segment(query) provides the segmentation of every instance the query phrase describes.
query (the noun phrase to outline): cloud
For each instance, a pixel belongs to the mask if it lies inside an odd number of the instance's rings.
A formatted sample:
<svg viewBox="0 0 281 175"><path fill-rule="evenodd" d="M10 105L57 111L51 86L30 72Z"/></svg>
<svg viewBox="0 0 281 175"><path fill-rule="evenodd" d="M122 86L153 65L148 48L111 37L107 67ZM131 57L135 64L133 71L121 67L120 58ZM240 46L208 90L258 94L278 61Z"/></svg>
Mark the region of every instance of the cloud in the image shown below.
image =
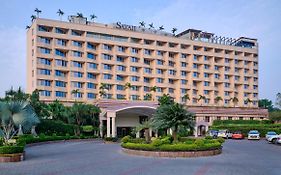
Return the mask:
<svg viewBox="0 0 281 175"><path fill-rule="evenodd" d="M0 81L0 96L3 96L6 90L7 90L12 86L16 88L20 86L24 88L25 87L26 77L26 53L25 55L26 46L25 35L26 37L25 30L23 29L14 27L12 28L6 28L0 27L0 46L1 50L0 55L0 68L1 72Z"/></svg>

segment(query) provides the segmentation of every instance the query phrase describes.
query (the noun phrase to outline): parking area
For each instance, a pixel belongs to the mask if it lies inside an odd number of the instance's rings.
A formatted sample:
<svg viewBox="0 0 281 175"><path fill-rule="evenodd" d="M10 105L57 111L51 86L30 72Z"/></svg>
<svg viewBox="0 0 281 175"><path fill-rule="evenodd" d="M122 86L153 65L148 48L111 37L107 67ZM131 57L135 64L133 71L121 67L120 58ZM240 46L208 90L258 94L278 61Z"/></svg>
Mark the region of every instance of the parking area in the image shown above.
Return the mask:
<svg viewBox="0 0 281 175"><path fill-rule="evenodd" d="M239 140L227 140L224 145L222 154L217 156L210 157L190 158L154 158L133 156L122 153L119 144L105 144L98 142L70 142L50 144L30 147L26 149L26 160L18 163L0 163L0 175L55 175L61 174L76 175L135 175L168 175L172 174L179 175L248 175L281 175L281 146L269 144L264 140L257 141Z"/></svg>

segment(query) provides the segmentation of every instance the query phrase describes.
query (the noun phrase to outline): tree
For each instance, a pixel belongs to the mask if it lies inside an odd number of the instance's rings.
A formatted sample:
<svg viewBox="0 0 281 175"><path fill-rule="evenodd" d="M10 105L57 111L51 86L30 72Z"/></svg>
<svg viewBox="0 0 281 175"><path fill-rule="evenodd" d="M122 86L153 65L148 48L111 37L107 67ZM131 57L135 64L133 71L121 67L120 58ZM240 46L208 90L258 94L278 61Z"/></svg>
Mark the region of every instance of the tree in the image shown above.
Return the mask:
<svg viewBox="0 0 281 175"><path fill-rule="evenodd" d="M142 21L140 23L139 21L140 27L146 28L145 27L145 23L146 22Z"/></svg>
<svg viewBox="0 0 281 175"><path fill-rule="evenodd" d="M234 97L230 99L233 103L234 107L236 106L239 101L240 100L236 97Z"/></svg>
<svg viewBox="0 0 281 175"><path fill-rule="evenodd" d="M281 111L272 111L274 112L270 112L269 115L269 119L275 122L281 122Z"/></svg>
<svg viewBox="0 0 281 175"><path fill-rule="evenodd" d="M247 98L245 102L247 103L245 104L249 104L253 102L250 98Z"/></svg>
<svg viewBox="0 0 281 175"><path fill-rule="evenodd" d="M154 92L154 96L157 89L159 87L156 86L154 86L149 89L151 90L149 91ZM153 100L154 100L154 99L153 98Z"/></svg>
<svg viewBox="0 0 281 175"><path fill-rule="evenodd" d="M108 89L108 85L105 83L101 83L99 88L99 92L100 98L104 98L107 94Z"/></svg>
<svg viewBox="0 0 281 175"><path fill-rule="evenodd" d="M37 18L36 17L35 15L31 15L30 19L31 17L31 22L35 22L33 21Z"/></svg>
<svg viewBox="0 0 281 175"><path fill-rule="evenodd" d="M153 29L154 28L153 23L150 23L149 25L149 29Z"/></svg>
<svg viewBox="0 0 281 175"><path fill-rule="evenodd" d="M94 23L94 20L98 17L94 14L92 14L91 16L90 14L90 18Z"/></svg>
<svg viewBox="0 0 281 175"><path fill-rule="evenodd" d="M280 110L281 108L281 93L277 93L276 98L276 105Z"/></svg>
<svg viewBox="0 0 281 175"><path fill-rule="evenodd" d="M75 101L77 97L77 93L78 95L80 93L79 89L75 89L71 91L71 95L72 93L75 97Z"/></svg>
<svg viewBox="0 0 281 175"><path fill-rule="evenodd" d="M177 30L177 28L172 28L172 32L174 36L175 34L175 33Z"/></svg>
<svg viewBox="0 0 281 175"><path fill-rule="evenodd" d="M138 132L142 130L144 130L144 134L146 142L149 143L151 140L149 133L149 128L152 128L153 126L151 120L147 120L145 121L141 124L136 127L136 131Z"/></svg>
<svg viewBox="0 0 281 175"><path fill-rule="evenodd" d="M214 99L216 101L214 102L218 104L220 102L218 101L223 101L222 97L218 96Z"/></svg>
<svg viewBox="0 0 281 175"><path fill-rule="evenodd" d="M83 14L81 13L77 13L77 17L80 18L84 18Z"/></svg>
<svg viewBox="0 0 281 175"><path fill-rule="evenodd" d="M48 110L48 105L43 102L42 103L39 99L39 93L40 91L36 89L32 93L29 97L29 101L31 106L33 107L35 112L39 118L47 119L50 115L49 111Z"/></svg>
<svg viewBox="0 0 281 175"><path fill-rule="evenodd" d="M25 29L30 29L30 26L28 24Z"/></svg>
<svg viewBox="0 0 281 175"><path fill-rule="evenodd" d="M48 110L50 118L50 119L64 121L62 122L69 123L69 118L68 120L69 113L68 108L63 105L60 101L56 100L54 101L48 105Z"/></svg>
<svg viewBox="0 0 281 175"><path fill-rule="evenodd" d="M58 9L57 13L59 16L61 21L62 21L62 17L64 14L64 12L60 9Z"/></svg>
<svg viewBox="0 0 281 175"><path fill-rule="evenodd" d="M268 109L269 112L272 112L274 109L273 105L271 100L267 99L261 99L258 101L258 105L261 109L262 108Z"/></svg>
<svg viewBox="0 0 281 175"><path fill-rule="evenodd" d="M12 89L14 88L12 86L11 89L5 92L5 95L4 100L7 101L27 101L29 97L29 94L26 94L21 88L20 86L17 90Z"/></svg>
<svg viewBox="0 0 281 175"><path fill-rule="evenodd" d="M0 130L0 135L3 136L4 140L4 144L6 145L8 144L8 140L12 138L16 133L17 135L18 129L22 127L25 132L30 131L32 127L33 126L39 123L39 120L31 105L28 102L24 101L11 101L7 102L0 102L0 117L1 121Z"/></svg>
<svg viewBox="0 0 281 175"><path fill-rule="evenodd" d="M161 96L158 100L158 105L161 105L159 106L164 105L170 105L174 103L174 99L170 96L168 95L170 94L163 94L163 96Z"/></svg>
<svg viewBox="0 0 281 175"><path fill-rule="evenodd" d="M199 95L199 97L197 101L198 101L198 102L206 99L206 97L202 95ZM204 102L201 102L201 107L203 103Z"/></svg>
<svg viewBox="0 0 281 175"><path fill-rule="evenodd" d="M189 94L185 94L182 98L186 100L184 101L187 102L187 100L190 100Z"/></svg>
<svg viewBox="0 0 281 175"><path fill-rule="evenodd" d="M124 88L126 91L126 97L128 101L129 99L129 90L132 86L131 83L127 82L124 86Z"/></svg>
<svg viewBox="0 0 281 175"><path fill-rule="evenodd" d="M37 8L33 11L36 12L37 16L37 18L39 18L39 14L43 12Z"/></svg>
<svg viewBox="0 0 281 175"><path fill-rule="evenodd" d="M145 93L144 100L148 100L148 101L152 100L152 94L151 93L147 93L146 95Z"/></svg>
<svg viewBox="0 0 281 175"><path fill-rule="evenodd" d="M160 105L157 109L155 114L153 115L152 120L152 124L155 129L165 129L172 128L173 132L173 138L176 143L177 140L177 133L180 125L193 130L194 128L195 123L193 119L194 118L194 114L188 111L184 106L184 105L177 103L171 103L173 104L168 104Z"/></svg>
<svg viewBox="0 0 281 175"><path fill-rule="evenodd" d="M159 28L160 31L164 30L164 28L162 24Z"/></svg>

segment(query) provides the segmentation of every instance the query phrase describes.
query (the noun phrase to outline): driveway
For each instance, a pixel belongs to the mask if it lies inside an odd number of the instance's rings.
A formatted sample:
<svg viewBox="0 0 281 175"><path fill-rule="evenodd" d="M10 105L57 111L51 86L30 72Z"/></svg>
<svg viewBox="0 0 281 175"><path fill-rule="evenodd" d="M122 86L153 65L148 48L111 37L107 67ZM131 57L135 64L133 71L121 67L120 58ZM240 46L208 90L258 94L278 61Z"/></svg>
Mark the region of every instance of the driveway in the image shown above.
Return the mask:
<svg viewBox="0 0 281 175"><path fill-rule="evenodd" d="M18 163L0 163L0 175L57 175L61 174L74 175L159 175L234 175L281 175L281 146L269 144L265 141L231 140L227 140L223 148L223 153L219 155L211 157L191 158L159 158L141 157L129 155L122 153L119 144L105 144L93 141L56 143L30 147L26 149L26 160Z"/></svg>

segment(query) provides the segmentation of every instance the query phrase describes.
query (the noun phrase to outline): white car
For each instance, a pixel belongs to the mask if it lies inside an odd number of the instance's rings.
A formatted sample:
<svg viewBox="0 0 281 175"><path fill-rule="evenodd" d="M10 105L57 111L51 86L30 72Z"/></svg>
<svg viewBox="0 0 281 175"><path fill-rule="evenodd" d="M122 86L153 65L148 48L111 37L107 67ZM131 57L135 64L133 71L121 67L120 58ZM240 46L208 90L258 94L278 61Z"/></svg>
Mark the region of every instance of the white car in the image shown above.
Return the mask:
<svg viewBox="0 0 281 175"><path fill-rule="evenodd" d="M225 139L232 138L232 133L228 130L219 130L218 133L218 137L227 138Z"/></svg>
<svg viewBox="0 0 281 175"><path fill-rule="evenodd" d="M281 136L280 134L275 143L280 144L281 144Z"/></svg>
<svg viewBox="0 0 281 175"><path fill-rule="evenodd" d="M276 139L277 141L278 136L276 132L272 132L271 130L271 132L267 132L266 136L266 140L271 143L271 142L274 143L275 143Z"/></svg>
<svg viewBox="0 0 281 175"><path fill-rule="evenodd" d="M250 132L249 130L248 136L248 140L259 140L260 138L260 133L256 130L251 130Z"/></svg>

